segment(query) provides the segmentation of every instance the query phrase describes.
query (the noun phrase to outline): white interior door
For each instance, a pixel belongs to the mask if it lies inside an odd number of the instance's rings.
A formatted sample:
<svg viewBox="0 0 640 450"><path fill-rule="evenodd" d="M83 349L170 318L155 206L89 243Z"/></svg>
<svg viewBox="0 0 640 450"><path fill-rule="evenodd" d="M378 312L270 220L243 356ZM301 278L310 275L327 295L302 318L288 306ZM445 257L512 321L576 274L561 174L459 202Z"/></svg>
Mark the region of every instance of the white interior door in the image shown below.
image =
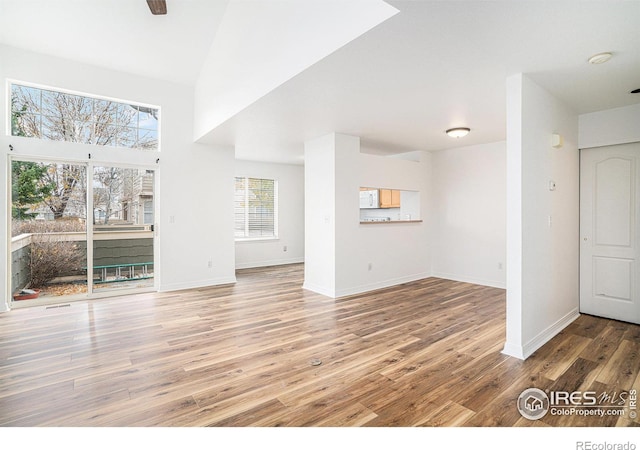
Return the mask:
<svg viewBox="0 0 640 450"><path fill-rule="evenodd" d="M580 272L580 311L584 313L640 324L639 262L640 258L638 241L640 221L638 203L640 199L640 143L635 143L585 150L581 150L581 196L580 215L581 237Z"/></svg>

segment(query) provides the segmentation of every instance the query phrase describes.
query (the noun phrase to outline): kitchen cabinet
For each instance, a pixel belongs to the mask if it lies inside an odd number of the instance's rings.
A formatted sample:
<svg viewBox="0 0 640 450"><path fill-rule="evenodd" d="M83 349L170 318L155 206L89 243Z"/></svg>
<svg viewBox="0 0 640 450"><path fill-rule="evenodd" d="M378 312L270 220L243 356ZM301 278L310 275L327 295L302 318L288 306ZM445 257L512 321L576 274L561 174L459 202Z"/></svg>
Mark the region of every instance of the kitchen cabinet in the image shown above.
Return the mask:
<svg viewBox="0 0 640 450"><path fill-rule="evenodd" d="M400 204L401 190L383 189L379 189L379 196L380 208L399 208Z"/></svg>

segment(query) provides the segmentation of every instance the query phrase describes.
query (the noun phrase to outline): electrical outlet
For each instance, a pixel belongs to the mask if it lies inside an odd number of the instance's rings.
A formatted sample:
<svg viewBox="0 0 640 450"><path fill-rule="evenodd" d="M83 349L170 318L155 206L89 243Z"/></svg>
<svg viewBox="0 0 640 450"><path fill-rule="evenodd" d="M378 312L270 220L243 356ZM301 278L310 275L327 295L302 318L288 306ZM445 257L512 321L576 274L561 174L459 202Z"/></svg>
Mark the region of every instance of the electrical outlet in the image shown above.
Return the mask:
<svg viewBox="0 0 640 450"><path fill-rule="evenodd" d="M283 252L287 252L287 247L285 244L283 247Z"/></svg>
<svg viewBox="0 0 640 450"><path fill-rule="evenodd" d="M370 263L372 262L368 263L368 271L371 271L372 269L372 263Z"/></svg>
<svg viewBox="0 0 640 450"><path fill-rule="evenodd" d="M208 262L208 268L212 268L213 266L213 261L211 258Z"/></svg>
<svg viewBox="0 0 640 450"><path fill-rule="evenodd" d="M498 269L501 270L503 269L503 264L502 262L498 262Z"/></svg>

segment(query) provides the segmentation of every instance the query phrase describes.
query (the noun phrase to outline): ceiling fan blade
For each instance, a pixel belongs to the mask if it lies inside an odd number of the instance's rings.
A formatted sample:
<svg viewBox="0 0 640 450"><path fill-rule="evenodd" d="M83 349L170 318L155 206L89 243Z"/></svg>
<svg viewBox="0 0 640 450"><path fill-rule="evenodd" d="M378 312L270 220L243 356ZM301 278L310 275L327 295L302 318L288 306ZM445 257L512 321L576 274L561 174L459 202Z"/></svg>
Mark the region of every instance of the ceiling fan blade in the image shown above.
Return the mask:
<svg viewBox="0 0 640 450"><path fill-rule="evenodd" d="M147 0L148 5L153 15L163 15L167 14L167 11L166 0Z"/></svg>

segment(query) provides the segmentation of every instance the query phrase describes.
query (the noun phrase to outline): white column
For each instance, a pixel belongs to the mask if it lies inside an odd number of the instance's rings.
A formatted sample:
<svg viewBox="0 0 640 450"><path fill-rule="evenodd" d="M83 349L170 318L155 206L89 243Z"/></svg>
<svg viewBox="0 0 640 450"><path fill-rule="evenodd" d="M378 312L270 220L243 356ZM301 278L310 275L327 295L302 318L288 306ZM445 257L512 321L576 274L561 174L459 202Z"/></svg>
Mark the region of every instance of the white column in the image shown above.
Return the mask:
<svg viewBox="0 0 640 450"><path fill-rule="evenodd" d="M524 359L551 339L579 315L579 187L578 116L562 102L521 73L507 78L507 266L507 336L504 353ZM562 149L552 148L552 134L561 134L565 140ZM551 181L555 182L555 189L548 189Z"/></svg>
<svg viewBox="0 0 640 450"><path fill-rule="evenodd" d="M359 138L333 133L305 142L305 275L304 288L335 298L340 289L337 279L337 273L341 265L346 263L344 252L340 250L344 246L346 237L344 229L345 225L352 222L355 227L358 221L358 178L354 172L360 147ZM353 192L353 200L349 194Z"/></svg>
<svg viewBox="0 0 640 450"><path fill-rule="evenodd" d="M518 74L507 79L507 204L507 271L506 284L507 288L506 317L506 341L504 349L504 353L524 360L522 337L522 74Z"/></svg>

